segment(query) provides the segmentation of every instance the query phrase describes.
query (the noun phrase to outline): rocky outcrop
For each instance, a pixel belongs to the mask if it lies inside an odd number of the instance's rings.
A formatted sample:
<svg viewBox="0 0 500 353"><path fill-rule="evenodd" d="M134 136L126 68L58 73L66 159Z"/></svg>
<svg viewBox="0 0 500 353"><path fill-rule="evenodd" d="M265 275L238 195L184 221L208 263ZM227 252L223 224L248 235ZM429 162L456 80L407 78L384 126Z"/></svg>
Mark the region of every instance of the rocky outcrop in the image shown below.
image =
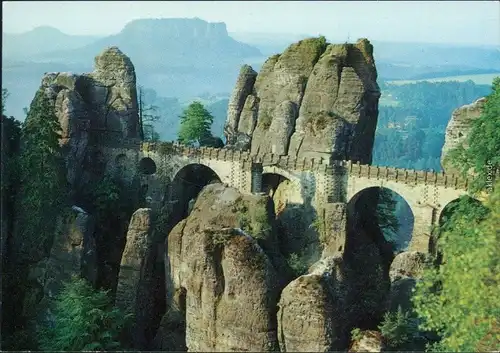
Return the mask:
<svg viewBox="0 0 500 353"><path fill-rule="evenodd" d="M331 257L322 260L312 266L310 273L302 276L291 282L282 292L279 304L278 321L278 335L281 352L326 352L344 349L346 345L346 330L343 303L344 292L342 282L341 268L342 258Z"/></svg>
<svg viewBox="0 0 500 353"><path fill-rule="evenodd" d="M400 279L409 277L418 278L422 275L422 272L427 262L428 258L426 254L420 252L414 251L407 251L398 254L394 259L391 264L389 272L389 276L392 283L393 282Z"/></svg>
<svg viewBox="0 0 500 353"><path fill-rule="evenodd" d="M228 143L236 148L251 150L252 154L259 155L266 153L304 157L317 157L355 160L365 163L371 163L371 152L377 120L380 91L376 82L377 76L373 55L373 46L364 38L353 44L330 45L322 38L310 38L291 45L282 54L270 57L263 65L252 88L253 75L250 67L244 67L234 90L228 117L226 133Z"/></svg>
<svg viewBox="0 0 500 353"><path fill-rule="evenodd" d="M367 330L365 331L361 331L358 335L352 342L351 346L348 352L379 352L383 351L384 345L383 338L380 332L371 330Z"/></svg>
<svg viewBox="0 0 500 353"><path fill-rule="evenodd" d="M52 101L62 129L61 142L66 147L67 180L75 189L86 175L84 166L92 162L93 156L89 155L93 147L105 144L120 144L127 140L139 137L139 129L135 69L129 58L116 47L112 47L107 49L95 58L95 68L91 74L49 73L44 76L40 88Z"/></svg>
<svg viewBox="0 0 500 353"><path fill-rule="evenodd" d="M391 285L388 303L388 309L393 312L397 311L400 306L404 312L413 310L411 299L412 295L418 279L422 276L424 270L430 263L430 258L424 253L413 251L401 252L396 256L390 266L389 275L391 281Z"/></svg>
<svg viewBox="0 0 500 353"><path fill-rule="evenodd" d="M137 210L132 216L128 230L125 248L122 257L120 268L119 277L116 295L116 304L127 311L134 312L136 307L137 291L140 279L141 269L144 262L146 254L151 244L150 234L151 230L151 209L147 208L143 208Z"/></svg>
<svg viewBox="0 0 500 353"><path fill-rule="evenodd" d="M153 319L155 308L155 279L154 266L157 261L158 253L158 249L152 237L153 226L152 211L150 208L141 208L134 212L131 218L127 234L126 244L121 261L116 294L116 304L126 312L134 314L134 324L131 331L132 342L135 348L146 349L150 337L147 337L147 332Z"/></svg>
<svg viewBox="0 0 500 353"><path fill-rule="evenodd" d="M224 129L224 134L226 138L227 144L232 144L236 143L237 139L239 117L240 117L246 99L251 94L256 80L257 74L250 66L244 65L241 69L237 80L235 88L228 104L227 119ZM249 130L242 127L243 134L244 132Z"/></svg>
<svg viewBox="0 0 500 353"><path fill-rule="evenodd" d="M44 259L31 267L28 277L28 288L24 302L23 313L28 316L39 314L45 319L50 319L47 309L50 302L59 292L62 287L63 282L69 280L73 275L85 277L91 284L95 284L97 276L97 267L96 244L94 236L95 226L95 221L93 217L79 207L74 206L58 219L56 231L49 257Z"/></svg>
<svg viewBox="0 0 500 353"><path fill-rule="evenodd" d="M279 292L283 286L280 282L284 276L280 272L281 262L272 223L273 214L272 205L267 197L255 195L242 195L235 189L218 184L212 184L205 187L198 197L190 215L176 226L168 236L168 276L172 281L168 296L170 309L175 308L185 315L185 341L189 351L271 351L277 349L276 306ZM182 322L170 322L170 327L182 326ZM161 327L169 327L167 317ZM166 335L157 334L158 341ZM169 317L175 317L170 311Z"/></svg>
<svg viewBox="0 0 500 353"><path fill-rule="evenodd" d="M465 148L467 148L467 139L472 127L472 122L477 119L481 114L487 98L480 98L471 104L463 106L453 111L452 116L447 126L445 134L445 141L441 155L441 166L446 173L457 173L459 172L450 162L447 158L448 153L453 149L461 145Z"/></svg>

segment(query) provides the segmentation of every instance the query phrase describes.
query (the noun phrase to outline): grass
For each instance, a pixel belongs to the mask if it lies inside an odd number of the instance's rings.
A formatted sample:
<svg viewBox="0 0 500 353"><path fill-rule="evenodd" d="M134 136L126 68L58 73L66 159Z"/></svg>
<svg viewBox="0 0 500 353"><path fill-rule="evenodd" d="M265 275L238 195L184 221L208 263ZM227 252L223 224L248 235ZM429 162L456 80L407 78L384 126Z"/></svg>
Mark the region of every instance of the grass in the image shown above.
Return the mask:
<svg viewBox="0 0 500 353"><path fill-rule="evenodd" d="M439 82L454 81L463 82L471 80L476 84L482 84L491 85L494 78L500 76L500 73L492 73L488 74L464 75L458 76L454 76L434 78L429 79L411 80L404 80L388 81L387 84L400 85L409 84L426 81L431 82Z"/></svg>

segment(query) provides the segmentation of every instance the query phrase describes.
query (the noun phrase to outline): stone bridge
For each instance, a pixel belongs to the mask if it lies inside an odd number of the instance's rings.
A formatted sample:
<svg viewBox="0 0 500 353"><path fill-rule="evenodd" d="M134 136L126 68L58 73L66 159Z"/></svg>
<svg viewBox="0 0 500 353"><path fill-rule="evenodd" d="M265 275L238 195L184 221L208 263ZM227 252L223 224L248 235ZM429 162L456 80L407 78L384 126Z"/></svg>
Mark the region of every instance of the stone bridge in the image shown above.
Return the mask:
<svg viewBox="0 0 500 353"><path fill-rule="evenodd" d="M345 230L348 205L353 203L365 190L375 187L387 188L399 194L408 204L414 216L414 225L410 250L428 251L431 228L438 223L441 213L447 204L463 195L467 194L467 180L455 175L440 173L355 164L349 161L337 161L309 158L300 159L272 154L256 157L247 152L225 149L184 147L173 143L144 143L136 142L116 148L108 148L108 170L118 170L129 178L133 178L139 172L144 183L148 185L147 197L152 204L164 202L166 198L171 198L171 194L165 193L165 185L174 183L183 169L193 165L202 165L213 171L222 183L236 188L244 193L259 193L263 191L263 177L267 174L276 174L289 180L292 191L287 194L287 201L296 204L310 203L318 214L322 214L332 219L330 223L335 228L340 227Z"/></svg>

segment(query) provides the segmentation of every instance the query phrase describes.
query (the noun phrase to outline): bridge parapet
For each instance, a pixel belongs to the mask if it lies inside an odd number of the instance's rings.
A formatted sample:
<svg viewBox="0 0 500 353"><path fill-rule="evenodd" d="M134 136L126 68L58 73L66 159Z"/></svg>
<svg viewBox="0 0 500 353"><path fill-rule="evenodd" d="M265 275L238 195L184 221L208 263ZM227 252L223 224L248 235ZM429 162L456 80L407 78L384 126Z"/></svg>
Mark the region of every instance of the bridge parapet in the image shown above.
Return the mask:
<svg viewBox="0 0 500 353"><path fill-rule="evenodd" d="M364 165L343 160L345 161L335 161L335 164L345 167L350 176L359 178L378 179L416 185L421 184L445 187L450 187L456 189L466 189L468 184L468 180L459 175L453 174L447 174L443 172L439 173L431 171L418 171L410 169L368 165Z"/></svg>
<svg viewBox="0 0 500 353"><path fill-rule="evenodd" d="M469 181L460 175L440 173L429 171L418 171L410 169L379 166L355 163L351 161L341 160L330 161L329 159L308 157L298 159L292 156L286 156L274 154L265 154L261 156L251 155L249 151L242 151L223 148L202 147L198 148L181 145L177 143L165 142L142 143L141 148L142 152L154 152L189 157L200 157L214 160L239 162L246 165L259 164L266 166L276 166L285 170L321 172L328 174L335 174L335 167L343 167L351 177L374 179L378 179L413 185L429 185L466 190Z"/></svg>

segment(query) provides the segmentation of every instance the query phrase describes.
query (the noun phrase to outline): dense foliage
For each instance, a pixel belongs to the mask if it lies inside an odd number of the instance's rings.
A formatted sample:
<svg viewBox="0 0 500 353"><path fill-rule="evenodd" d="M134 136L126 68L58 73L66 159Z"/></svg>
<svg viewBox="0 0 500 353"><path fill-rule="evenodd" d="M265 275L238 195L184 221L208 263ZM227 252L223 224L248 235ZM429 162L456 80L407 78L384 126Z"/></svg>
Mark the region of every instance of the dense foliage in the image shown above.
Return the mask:
<svg viewBox="0 0 500 353"><path fill-rule="evenodd" d="M201 145L203 140L211 136L211 127L214 117L205 108L200 102L194 102L188 106L180 117L181 121L181 126L178 137L179 141L180 142L187 145Z"/></svg>
<svg viewBox="0 0 500 353"><path fill-rule="evenodd" d="M43 91L38 91L31 105L28 116L22 126L22 140L21 153L19 159L19 179L20 189L15 207L23 212L16 212L16 229L14 240L16 247L20 252L18 260L37 261L42 251L48 250L53 234L56 217L64 202L65 188L66 184L64 172L64 162L61 148L59 144L59 133L61 129L53 107Z"/></svg>
<svg viewBox="0 0 500 353"><path fill-rule="evenodd" d="M438 243L442 256L442 263L439 267L425 270L423 280L418 283L414 300L417 312L424 321L422 328L437 331L443 339L431 349L442 351L490 351L499 350L500 346L498 339L500 332L500 308L498 304L498 289L500 285L500 263L498 259L498 245L500 241L500 187L497 187L487 203L489 213L480 205L466 198L460 201L454 213L446 222Z"/></svg>
<svg viewBox="0 0 500 353"><path fill-rule="evenodd" d="M438 248L442 257L440 267L425 270L422 281L418 283L414 301L417 313L423 320L422 328L436 331L442 337L441 341L430 348L434 351L494 351L500 349L500 308L498 304L498 289L500 285L500 263L498 259L498 245L500 241L500 184L493 181L491 168L498 168L500 145L499 125L500 121L500 79L494 81L493 93L489 97L482 116L474 123L470 136L468 149L459 148L452 154L453 162L465 172L472 168L475 172L470 190L478 192L483 191L490 193L485 207L470 197L464 197L447 209L443 217L438 242Z"/></svg>
<svg viewBox="0 0 500 353"><path fill-rule="evenodd" d="M64 284L64 288L56 298L53 311L54 321L53 325L39 326L38 337L40 349L50 351L62 351L99 350L120 349L120 336L124 328L131 323L131 315L123 313L120 309L113 307L111 298L106 291L97 291L84 279L73 277L71 281Z"/></svg>

